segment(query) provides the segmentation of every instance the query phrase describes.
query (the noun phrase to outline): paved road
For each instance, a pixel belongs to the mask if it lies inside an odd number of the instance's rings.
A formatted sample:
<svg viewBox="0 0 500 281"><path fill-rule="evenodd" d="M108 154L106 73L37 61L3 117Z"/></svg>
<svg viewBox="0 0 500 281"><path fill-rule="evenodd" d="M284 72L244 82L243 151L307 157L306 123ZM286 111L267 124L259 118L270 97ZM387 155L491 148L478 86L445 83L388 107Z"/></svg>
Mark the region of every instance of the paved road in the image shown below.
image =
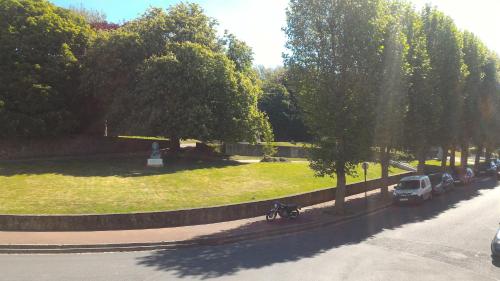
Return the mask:
<svg viewBox="0 0 500 281"><path fill-rule="evenodd" d="M375 214L338 225L283 237L218 246L149 252L123 253L52 255L0 255L0 280L172 280L176 279L193 280L217 278L223 280L500 280L500 265L492 264L489 247L500 220L500 187L495 188L497 182L483 181L472 187L461 187L443 197L436 198L422 206L410 207L391 207Z"/></svg>

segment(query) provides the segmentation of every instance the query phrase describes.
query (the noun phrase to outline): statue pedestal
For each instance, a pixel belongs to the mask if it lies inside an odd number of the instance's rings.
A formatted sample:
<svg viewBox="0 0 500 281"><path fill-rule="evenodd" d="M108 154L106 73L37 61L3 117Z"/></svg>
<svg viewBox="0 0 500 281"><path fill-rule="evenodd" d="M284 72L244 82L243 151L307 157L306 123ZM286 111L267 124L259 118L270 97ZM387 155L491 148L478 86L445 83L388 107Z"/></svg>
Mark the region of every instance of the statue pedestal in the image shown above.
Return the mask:
<svg viewBox="0 0 500 281"><path fill-rule="evenodd" d="M151 158L147 160L147 166L150 167L162 167L164 166L163 161L163 159L159 158L161 159L153 159Z"/></svg>

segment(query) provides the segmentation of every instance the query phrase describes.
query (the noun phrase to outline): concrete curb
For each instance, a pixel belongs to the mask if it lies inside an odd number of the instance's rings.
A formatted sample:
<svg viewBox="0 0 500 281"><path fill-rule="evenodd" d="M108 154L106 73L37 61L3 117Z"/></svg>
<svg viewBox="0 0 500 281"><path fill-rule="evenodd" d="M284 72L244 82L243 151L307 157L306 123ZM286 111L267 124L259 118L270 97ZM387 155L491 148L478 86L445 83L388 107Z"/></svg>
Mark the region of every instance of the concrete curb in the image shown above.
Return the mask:
<svg viewBox="0 0 500 281"><path fill-rule="evenodd" d="M75 253L94 253L117 252L146 251L168 249L176 249L189 247L218 245L227 244L249 240L253 240L274 237L280 235L290 235L296 233L328 226L340 224L368 215L374 214L391 206L393 202L386 202L380 206L370 210L351 215L329 220L305 223L306 224L286 226L280 229L257 231L241 234L222 236L205 237L182 241L172 241L136 243L74 245L0 245L0 254L52 254Z"/></svg>

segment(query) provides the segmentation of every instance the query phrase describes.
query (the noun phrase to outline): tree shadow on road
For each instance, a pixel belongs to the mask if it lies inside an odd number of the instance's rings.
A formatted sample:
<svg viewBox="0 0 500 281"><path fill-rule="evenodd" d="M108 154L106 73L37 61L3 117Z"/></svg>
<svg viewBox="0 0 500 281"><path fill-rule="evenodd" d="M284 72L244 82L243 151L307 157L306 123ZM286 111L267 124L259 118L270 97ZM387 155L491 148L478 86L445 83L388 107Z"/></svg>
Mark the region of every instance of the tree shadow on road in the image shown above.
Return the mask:
<svg viewBox="0 0 500 281"><path fill-rule="evenodd" d="M463 186L420 206L397 207L393 206L369 216L364 216L339 224L293 234L263 239L216 246L205 246L194 248L185 248L156 251L147 256L139 258L137 263L143 266L154 267L158 270L173 271L180 277L195 277L204 279L232 275L243 269L257 269L279 263L289 262L312 257L332 249L362 242L387 229L396 229L408 224L432 219L444 211L455 208L459 202L469 200L480 195L481 191L496 188L497 182L490 179L479 179L476 183L470 186ZM222 234L230 235L241 231L241 229L233 229ZM242 228L251 226L246 225Z"/></svg>

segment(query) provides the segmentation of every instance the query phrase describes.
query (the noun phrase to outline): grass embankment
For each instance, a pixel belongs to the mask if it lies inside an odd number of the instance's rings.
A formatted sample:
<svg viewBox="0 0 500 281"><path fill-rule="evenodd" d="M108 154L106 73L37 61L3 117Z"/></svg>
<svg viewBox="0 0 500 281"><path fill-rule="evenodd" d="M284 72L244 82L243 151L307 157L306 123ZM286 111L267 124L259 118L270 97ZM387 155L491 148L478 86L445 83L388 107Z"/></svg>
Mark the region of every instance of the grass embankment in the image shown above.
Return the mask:
<svg viewBox="0 0 500 281"><path fill-rule="evenodd" d="M144 158L91 158L87 159L0 163L0 213L7 214L73 214L118 213L168 210L229 204L255 200L268 199L335 186L335 181L330 178L319 178L314 176L307 163L265 163L243 164L228 161L206 162L174 162L167 160L165 168L157 169L146 168ZM373 163L369 170L368 179L379 178L379 167ZM360 178L347 177L350 183L362 180L360 170ZM401 173L401 170L393 168L392 173Z"/></svg>

